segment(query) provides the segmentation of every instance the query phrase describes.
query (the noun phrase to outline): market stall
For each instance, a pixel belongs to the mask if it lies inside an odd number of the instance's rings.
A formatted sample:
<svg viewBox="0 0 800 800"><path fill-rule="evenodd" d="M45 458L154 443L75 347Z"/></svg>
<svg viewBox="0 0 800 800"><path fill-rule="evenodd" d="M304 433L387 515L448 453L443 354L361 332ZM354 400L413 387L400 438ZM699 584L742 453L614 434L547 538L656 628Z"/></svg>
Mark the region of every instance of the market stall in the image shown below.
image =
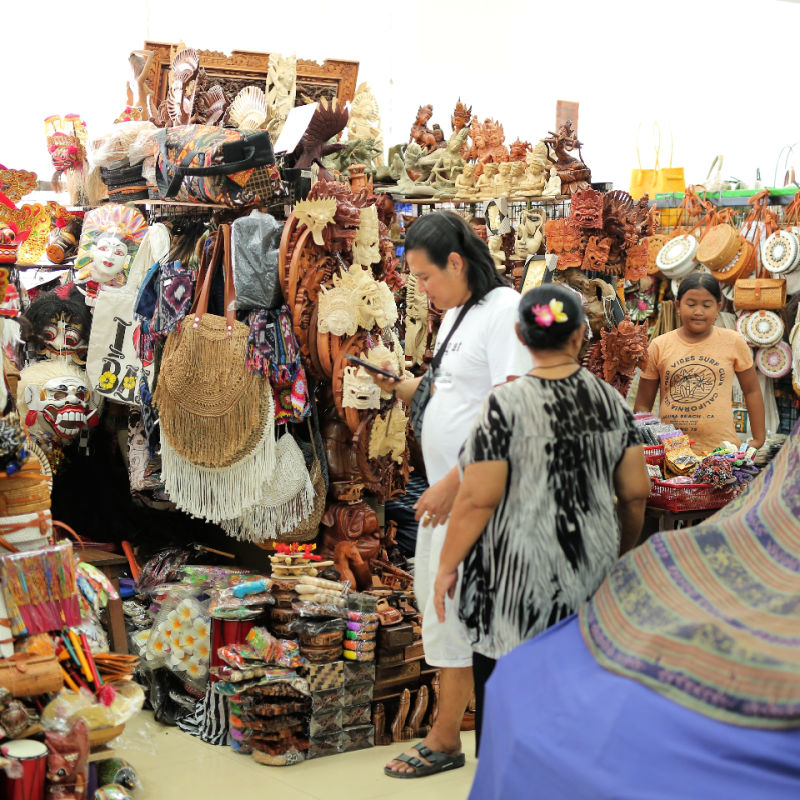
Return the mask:
<svg viewBox="0 0 800 800"><path fill-rule="evenodd" d="M91 754L118 737L126 721L145 704L158 721L273 766L424 736L438 712L438 673L425 662L412 576L385 507L425 488L408 406L373 383L369 372L389 366L394 374L422 374L432 359L439 317L402 261L404 233L420 214L444 208L463 214L485 240L497 268L521 291L558 280L582 295L591 334L583 353L585 367L632 399L653 337L675 329L675 279L706 268L728 287L720 325L740 330L756 353L770 434L787 433L797 415L800 367L795 275L799 275L798 202L783 193L755 192L720 211L718 196L671 182L679 194L649 199L594 182L574 126L567 121L532 145L519 139L507 146L501 122L480 118L458 99L446 135L429 106L420 106L408 141L384 150L377 102L352 61L307 62L274 54L216 53L150 42L130 55L132 74L122 111L105 132L88 131L77 115L47 117L45 134L62 202L24 203L39 179L24 170L0 169L0 278L6 413L0 424L0 546L1 622L0 727L10 765L5 781L45 781L26 761L53 763L70 755L71 797L124 798L138 786L134 768ZM758 454L726 441L710 452L694 452L689 435L651 414L638 415L653 480L651 508L672 513L711 511L736 497L781 441L773 436ZM740 397L734 400L742 434L748 427ZM399 540L413 549L413 523Z"/></svg>

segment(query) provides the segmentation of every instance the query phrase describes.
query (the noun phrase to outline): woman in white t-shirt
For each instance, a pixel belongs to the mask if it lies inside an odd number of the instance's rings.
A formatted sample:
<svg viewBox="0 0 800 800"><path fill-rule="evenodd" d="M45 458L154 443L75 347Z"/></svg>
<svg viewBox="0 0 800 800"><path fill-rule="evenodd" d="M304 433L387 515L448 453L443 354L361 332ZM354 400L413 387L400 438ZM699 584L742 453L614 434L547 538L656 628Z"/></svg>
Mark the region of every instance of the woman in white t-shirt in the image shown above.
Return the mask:
<svg viewBox="0 0 800 800"><path fill-rule="evenodd" d="M531 355L520 343L514 330L520 297L497 272L486 243L476 235L463 218L452 212L437 212L422 216L409 228L404 245L410 271L418 278L418 289L427 293L431 304L445 311L437 338L433 392L424 415L421 446L430 487L415 506L420 523L415 556L415 594L423 616L423 644L427 663L441 669L438 719L425 739L387 765L384 772L393 777L416 778L465 765L460 738L461 721L473 691L471 644L457 614L459 594L449 601L444 623L439 622L433 604L433 588L450 513L459 485L458 454L490 389L532 369ZM391 380L375 377L377 384L409 403L422 379ZM443 356L438 357L440 347L446 347Z"/></svg>

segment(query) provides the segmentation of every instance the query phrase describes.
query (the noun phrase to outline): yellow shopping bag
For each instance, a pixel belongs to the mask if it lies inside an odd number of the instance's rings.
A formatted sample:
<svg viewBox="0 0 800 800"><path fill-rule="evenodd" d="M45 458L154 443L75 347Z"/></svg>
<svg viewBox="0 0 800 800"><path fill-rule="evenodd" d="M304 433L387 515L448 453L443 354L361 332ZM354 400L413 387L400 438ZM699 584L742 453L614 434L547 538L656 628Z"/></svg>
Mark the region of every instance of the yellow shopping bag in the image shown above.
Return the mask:
<svg viewBox="0 0 800 800"><path fill-rule="evenodd" d="M669 166L658 169L656 179L656 193L684 193L686 186L684 168L673 166L674 144L674 136L670 128L670 157ZM658 151L660 155L660 128L659 130Z"/></svg>
<svg viewBox="0 0 800 800"><path fill-rule="evenodd" d="M635 201L638 201L643 195L647 194L653 200L656 189L656 181L658 169L658 147L656 147L656 154L655 167L651 169L642 168L639 143L642 124L640 123L637 130L637 140L636 144L637 160L639 165L638 169L632 169L629 192Z"/></svg>

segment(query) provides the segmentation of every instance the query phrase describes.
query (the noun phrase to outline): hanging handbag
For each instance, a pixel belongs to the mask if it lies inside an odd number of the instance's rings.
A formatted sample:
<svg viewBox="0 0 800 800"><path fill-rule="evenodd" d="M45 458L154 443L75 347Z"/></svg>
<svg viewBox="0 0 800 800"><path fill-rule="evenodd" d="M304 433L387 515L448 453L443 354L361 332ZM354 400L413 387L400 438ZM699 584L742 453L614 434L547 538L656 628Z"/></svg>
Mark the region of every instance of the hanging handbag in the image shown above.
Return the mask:
<svg viewBox="0 0 800 800"><path fill-rule="evenodd" d="M269 134L264 131L246 135L237 129L197 125L187 125L161 129L154 136L158 149L156 172L158 190L161 197L186 202L219 204L235 207L254 205L268 201L282 186Z"/></svg>
<svg viewBox="0 0 800 800"><path fill-rule="evenodd" d="M286 433L278 443L278 454L275 472L264 484L264 494L261 504L249 510L239 518L222 523L223 528L230 536L260 544L268 541L289 542L303 542L312 541L316 538L326 503L326 491L322 469L316 446L314 434L309 421L308 425L313 453L313 461L310 471L306 466L305 458L293 437Z"/></svg>
<svg viewBox="0 0 800 800"><path fill-rule="evenodd" d="M237 301L237 307L244 310L257 309L275 309L284 304L278 269L279 246L284 225L268 214L254 211L248 216L239 218L232 223L233 270Z"/></svg>
<svg viewBox="0 0 800 800"><path fill-rule="evenodd" d="M418 441L422 442L422 430L425 411L432 395L436 372L446 352L449 342L470 309L475 303L471 297L463 307L456 320L430 364L412 398L409 417Z"/></svg>
<svg viewBox="0 0 800 800"><path fill-rule="evenodd" d="M134 334L138 326L134 311L140 287L150 267L168 254L170 242L169 232L163 224L157 223L150 228L139 248L124 286L117 288L104 287L99 293L96 302L88 348L86 368L87 376L94 390L108 399L128 405L138 405L137 379L143 367L134 339Z"/></svg>
<svg viewBox="0 0 800 800"><path fill-rule="evenodd" d="M636 152L637 156L638 168L632 169L629 191L629 193L636 202L646 194L654 201L656 189L656 179L658 168L658 148L656 148L655 168L642 168L640 149L640 136L642 123L640 123L637 130Z"/></svg>
<svg viewBox="0 0 800 800"><path fill-rule="evenodd" d="M670 159L668 167L657 167L655 183L655 192L664 194L681 193L685 191L686 187L684 168L682 167L673 166L674 144L674 136L670 128ZM660 156L660 128L658 128L659 138L658 143Z"/></svg>
<svg viewBox="0 0 800 800"><path fill-rule="evenodd" d="M755 252L755 277L737 278L734 285L734 305L737 310L752 311L769 311L783 309L786 304L786 281L782 278L767 278L762 260L760 256L763 240L768 241L777 226L776 218L768 208L769 200L769 191L765 190L749 200L753 208L742 227Z"/></svg>
<svg viewBox="0 0 800 800"><path fill-rule="evenodd" d="M211 260L193 307L183 324L167 338L154 397L160 417L162 453L162 472L168 493L177 506L194 515L216 522L237 517L246 509L258 503L265 475L270 475L275 466L274 405L269 380L251 374L246 367L248 327L235 319L235 299L231 260L231 234L229 225L220 225ZM215 270L224 261L224 317L206 313Z"/></svg>

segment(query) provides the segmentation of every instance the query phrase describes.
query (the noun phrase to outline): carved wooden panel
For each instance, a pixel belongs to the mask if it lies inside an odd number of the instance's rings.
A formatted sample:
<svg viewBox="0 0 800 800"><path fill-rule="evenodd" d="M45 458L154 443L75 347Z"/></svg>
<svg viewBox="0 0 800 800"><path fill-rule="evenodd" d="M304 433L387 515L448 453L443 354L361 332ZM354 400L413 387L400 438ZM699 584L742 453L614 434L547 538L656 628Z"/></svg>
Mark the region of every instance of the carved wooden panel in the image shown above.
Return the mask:
<svg viewBox="0 0 800 800"><path fill-rule="evenodd" d="M340 103L352 102L356 88L359 63L354 61L328 60L322 63L297 59L297 105L318 101L322 97L337 97ZM209 85L220 84L229 103L244 86L257 85L265 89L270 54L233 50L230 56L214 51L198 50L200 65L207 75ZM145 42L144 48L156 54L147 82L154 93L156 107L165 99L168 87L168 77L173 56L186 45L177 43Z"/></svg>

